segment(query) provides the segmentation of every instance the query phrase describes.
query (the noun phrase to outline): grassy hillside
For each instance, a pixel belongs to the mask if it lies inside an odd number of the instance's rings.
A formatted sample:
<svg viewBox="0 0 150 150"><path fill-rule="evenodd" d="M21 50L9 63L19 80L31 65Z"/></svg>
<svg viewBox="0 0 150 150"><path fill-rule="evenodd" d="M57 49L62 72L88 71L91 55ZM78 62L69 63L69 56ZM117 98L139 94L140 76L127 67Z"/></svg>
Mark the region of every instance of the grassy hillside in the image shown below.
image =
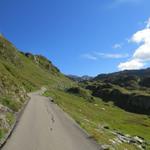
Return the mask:
<svg viewBox="0 0 150 150"><path fill-rule="evenodd" d="M24 88L26 89L24 90L31 91L37 89L44 85L47 85L62 82L71 83L71 81L67 78L48 60L44 57L39 55L31 55L33 54L28 55L24 53L18 51L14 46L14 45L7 40L2 36L0 36L0 73L1 77L5 77L8 78L8 82L11 81L15 83L16 85L21 86Z"/></svg>
<svg viewBox="0 0 150 150"><path fill-rule="evenodd" d="M23 105L26 100L28 99L27 92L33 91L39 89L43 86L48 86L50 85L55 87L64 88L68 86L73 83L72 81L67 78L48 60L44 57L39 55L30 55L30 56L19 51L15 48L15 46L1 35L0 36L0 139L7 133L13 123L14 122L9 120L15 120L16 116L15 113L18 112Z"/></svg>
<svg viewBox="0 0 150 150"><path fill-rule="evenodd" d="M75 92L75 93L69 91L69 92L62 90L52 88L48 88L50 89L43 95L52 97L54 99L54 103L56 103L66 112L83 128L90 134L89 138L93 138L97 141L104 146L108 146L110 150L114 150L112 149L119 150L139 150L144 149L149 150L150 148L150 117L146 115L143 115L127 112L117 107L111 102L104 102L102 99L94 97L94 101L88 101L88 99L79 92ZM142 143L138 143L140 142L135 140L138 136L142 139ZM88 98L90 93L88 93L87 96Z"/></svg>
<svg viewBox="0 0 150 150"><path fill-rule="evenodd" d="M60 72L58 68L53 65L51 61L40 55L35 55L28 53L24 53L17 50L14 45L7 40L2 36L0 36L0 139L2 139L10 129L16 118L16 114L27 100L28 99L27 92L37 90L44 86L49 90L44 95L53 97L55 103L56 103L65 111L83 128L91 135L89 138L93 138L104 146L108 146L109 149L122 150L126 149L131 150L145 149L150 150L150 118L146 110L145 115L128 112L118 107L117 101L121 102L127 106L124 102L126 102L126 95L133 95L132 99L133 105L148 106L150 105L145 105L145 100L147 103L147 96L149 100L150 91L148 87L140 86L140 81L144 86L148 81L149 79L147 75L142 81L135 77L125 78L129 82L125 84L120 77L110 78L106 80L96 79L91 81L83 82L79 85L67 78ZM145 97L144 104L140 102L142 101L141 95Z"/></svg>
<svg viewBox="0 0 150 150"><path fill-rule="evenodd" d="M132 77L128 76L125 77L120 75L121 76L117 78L116 76L115 78L112 76L106 77L100 80L101 79L96 79L89 81L85 81L79 84L83 87L87 89L91 90L93 96L99 97L103 99L105 101L111 101L117 106L126 110L127 111L144 114L150 115L150 88L141 86L137 81L138 81L136 77Z"/></svg>

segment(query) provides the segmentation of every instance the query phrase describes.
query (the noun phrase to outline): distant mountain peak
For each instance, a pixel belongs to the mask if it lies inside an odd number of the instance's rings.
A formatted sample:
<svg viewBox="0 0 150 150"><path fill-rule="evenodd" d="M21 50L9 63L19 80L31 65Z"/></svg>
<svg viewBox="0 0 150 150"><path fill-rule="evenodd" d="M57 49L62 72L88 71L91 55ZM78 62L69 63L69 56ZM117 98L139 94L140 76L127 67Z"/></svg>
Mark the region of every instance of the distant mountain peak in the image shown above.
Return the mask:
<svg viewBox="0 0 150 150"><path fill-rule="evenodd" d="M81 81L85 81L93 79L93 77L86 75L81 76L73 75L67 75L68 77L74 81L81 82Z"/></svg>

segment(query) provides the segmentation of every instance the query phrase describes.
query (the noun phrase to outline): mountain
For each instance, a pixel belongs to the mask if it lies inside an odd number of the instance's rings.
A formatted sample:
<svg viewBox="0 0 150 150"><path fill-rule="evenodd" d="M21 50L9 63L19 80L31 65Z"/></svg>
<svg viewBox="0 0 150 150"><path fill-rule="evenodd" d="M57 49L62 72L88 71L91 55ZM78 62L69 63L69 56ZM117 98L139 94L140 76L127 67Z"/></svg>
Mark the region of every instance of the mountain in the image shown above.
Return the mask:
<svg viewBox="0 0 150 150"><path fill-rule="evenodd" d="M64 88L66 86L73 83L72 82L72 81L63 75L56 66L53 65L51 61L50 61L46 58L40 55L34 55L30 53L25 53L18 50L14 45L1 35L0 36L0 139L1 139L11 126L14 121L15 121L16 115L15 115L22 107L28 98L27 93L41 88L41 87L46 86L44 87L56 86L60 88Z"/></svg>
<svg viewBox="0 0 150 150"><path fill-rule="evenodd" d="M146 68L148 69L134 70L127 70L119 72L112 73L108 74L101 74L97 76L92 80L96 81L100 81L100 80L105 82L108 83L118 84L117 85L128 87L127 86L131 87L134 86L132 87L136 86L134 87L141 86L150 87L150 68Z"/></svg>
<svg viewBox="0 0 150 150"><path fill-rule="evenodd" d="M68 79L69 78L72 80L77 82L86 81L93 79L93 77L87 75L81 76L72 75L68 75Z"/></svg>
<svg viewBox="0 0 150 150"><path fill-rule="evenodd" d="M148 69L134 70L127 70L119 72L107 74L101 74L89 81L84 82L79 84L92 91L92 95L98 97L102 98L105 101L112 101L115 105L120 107L128 111L139 113L150 114L150 68L146 68Z"/></svg>
<svg viewBox="0 0 150 150"><path fill-rule="evenodd" d="M97 79L113 76L128 75L128 76L131 75L135 75L141 77L145 77L150 76L150 68L145 69L133 70L126 70L118 72L111 73L107 74L99 74L99 75L94 78Z"/></svg>
<svg viewBox="0 0 150 150"><path fill-rule="evenodd" d="M0 142L10 130L16 120L18 112L24 105L28 99L27 93L30 92L41 89L41 87L46 87L47 90L44 95L52 98L52 101L61 107L63 111L67 112L77 123L89 133L90 137L94 139L105 147L108 146L113 149L130 149L135 150L140 147L144 149L150 149L149 138L150 140L150 118L149 116L150 102L149 75L148 70L137 70L137 73L130 71L121 72L110 74L106 74L100 75L95 78L92 78L87 76L79 77L73 76L77 82L74 82L64 75L60 71L52 62L45 57L40 55L36 55L19 51L12 43L2 36L0 36Z"/></svg>

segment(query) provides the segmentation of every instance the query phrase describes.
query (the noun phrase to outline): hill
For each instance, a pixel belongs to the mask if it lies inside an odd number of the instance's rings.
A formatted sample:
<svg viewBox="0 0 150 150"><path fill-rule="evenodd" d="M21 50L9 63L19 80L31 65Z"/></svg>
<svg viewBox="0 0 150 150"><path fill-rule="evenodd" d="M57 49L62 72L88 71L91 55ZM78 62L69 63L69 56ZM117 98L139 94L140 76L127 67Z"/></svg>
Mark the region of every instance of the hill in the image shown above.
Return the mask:
<svg viewBox="0 0 150 150"><path fill-rule="evenodd" d="M115 105L120 107L128 111L133 112L139 113L150 114L150 68L146 68L148 69L136 70L127 70L119 72L108 74L101 74L89 81L81 82L80 84L87 89L91 90L92 91L92 95L98 97L102 98L105 101L110 101L114 102Z"/></svg>
<svg viewBox="0 0 150 150"><path fill-rule="evenodd" d="M119 72L112 73L108 74L101 74L97 76L92 80L94 81L103 81L107 83L111 83L122 86L129 87L137 87L138 85L141 86L150 87L150 68L146 68L148 69L134 70L127 70Z"/></svg>
<svg viewBox="0 0 150 150"><path fill-rule="evenodd" d="M16 120L16 115L28 99L27 93L45 87L48 89L43 95L53 97L52 101L60 106L65 111L83 128L90 134L89 138L94 138L99 143L112 149L130 149L134 150L141 149L150 149L150 138L149 131L150 133L149 101L149 89L148 85L149 75L145 76L145 72L143 75L134 74L126 75L122 72L105 75L101 75L93 79L87 80L81 80L77 82L74 82L61 73L59 69L50 61L41 55L34 55L30 53L25 53L20 51L10 42L2 36L0 36L0 140L3 139L6 134L10 130L11 126ZM128 86L126 85L128 80ZM147 106L147 109L143 108ZM147 83L147 86L144 84ZM142 113L144 114L137 114Z"/></svg>
<svg viewBox="0 0 150 150"><path fill-rule="evenodd" d="M58 68L53 65L49 60L44 57L40 55L32 55L34 54L20 52L14 45L1 35L0 36L0 140L9 129L15 120L16 116L15 114L20 110L28 98L27 93L31 91L33 91L39 89L44 86L47 87L53 86L57 86L60 88L64 88L64 86L69 86L67 85L72 84L72 81L67 78L60 72Z"/></svg>
<svg viewBox="0 0 150 150"><path fill-rule="evenodd" d="M93 78L93 77L85 75L83 76L69 75L67 77L74 81L78 82L92 80Z"/></svg>

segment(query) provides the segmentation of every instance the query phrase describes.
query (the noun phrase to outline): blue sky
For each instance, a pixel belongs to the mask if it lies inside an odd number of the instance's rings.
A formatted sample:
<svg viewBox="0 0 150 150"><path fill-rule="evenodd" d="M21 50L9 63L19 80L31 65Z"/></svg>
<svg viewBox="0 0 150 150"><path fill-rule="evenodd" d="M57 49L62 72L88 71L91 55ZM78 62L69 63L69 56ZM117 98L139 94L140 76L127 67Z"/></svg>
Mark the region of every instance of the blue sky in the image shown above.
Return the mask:
<svg viewBox="0 0 150 150"><path fill-rule="evenodd" d="M14 43L16 47L23 51L37 54L41 54L47 57L65 74L84 75L96 75L102 73L106 73L126 69L138 69L148 67L150 59L145 57L141 51L147 54L150 54L150 50L145 50L150 46L150 42L145 38L145 42L142 37L138 34L136 38L141 37L140 41L134 38L134 36L138 31L142 31L147 35L150 31L148 25L148 19L150 16L150 0L23 0L1 0L0 5L0 32L7 38ZM139 59L139 55L144 57L140 58Z"/></svg>

